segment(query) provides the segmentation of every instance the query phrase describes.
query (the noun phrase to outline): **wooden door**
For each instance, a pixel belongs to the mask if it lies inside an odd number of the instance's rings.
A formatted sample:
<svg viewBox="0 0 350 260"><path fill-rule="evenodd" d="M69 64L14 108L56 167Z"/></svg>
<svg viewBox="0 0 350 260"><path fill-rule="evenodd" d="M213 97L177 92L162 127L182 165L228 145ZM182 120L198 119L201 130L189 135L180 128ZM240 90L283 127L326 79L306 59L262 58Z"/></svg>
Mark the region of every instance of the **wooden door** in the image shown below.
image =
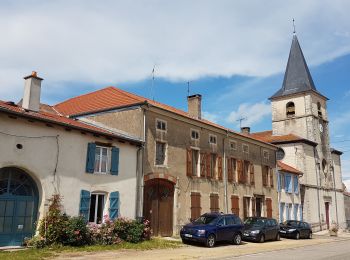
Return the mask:
<svg viewBox="0 0 350 260"><path fill-rule="evenodd" d="M331 228L330 227L329 218L329 202L325 202L325 207L326 215L326 219L327 229Z"/></svg>
<svg viewBox="0 0 350 260"><path fill-rule="evenodd" d="M272 218L272 200L271 198L267 198L266 201L266 206L267 216L268 218Z"/></svg>
<svg viewBox="0 0 350 260"><path fill-rule="evenodd" d="M149 220L150 220L153 233L154 236L172 236L173 222L173 208L174 186L173 184L165 180L161 179L152 179L146 183L144 191L144 217Z"/></svg>

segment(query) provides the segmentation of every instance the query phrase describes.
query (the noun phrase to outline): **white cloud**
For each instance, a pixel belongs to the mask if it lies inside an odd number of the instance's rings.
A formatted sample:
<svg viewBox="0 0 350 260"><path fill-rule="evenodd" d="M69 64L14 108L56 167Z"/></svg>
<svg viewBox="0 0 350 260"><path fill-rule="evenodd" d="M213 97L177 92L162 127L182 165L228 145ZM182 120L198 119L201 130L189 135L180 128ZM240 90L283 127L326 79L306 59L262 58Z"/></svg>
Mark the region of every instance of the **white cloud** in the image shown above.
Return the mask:
<svg viewBox="0 0 350 260"><path fill-rule="evenodd" d="M242 121L242 126L250 126L250 127L257 123L261 121L266 117L271 117L271 105L264 102L260 102L255 104L245 103L241 104L238 108L237 111L232 111L229 115L227 119L227 121L238 126L239 126L239 121L236 121L242 118L246 118L244 119L246 120Z"/></svg>
<svg viewBox="0 0 350 260"><path fill-rule="evenodd" d="M38 70L40 76L44 77L46 86L58 85L60 81L80 81L101 84L114 84L118 82L135 81L148 77L155 63L157 64L156 76L173 80L193 79L208 75L228 76L237 75L265 76L284 70L291 40L292 16L296 19L297 31L309 64L318 64L341 55L350 51L350 41L348 25L350 21L348 13L350 1L307 1L302 0L284 1L231 1L227 0L215 1L160 1L156 0L144 1L74 1L62 0L60 1L1 1L0 6L0 28L1 32L0 51L0 97L9 99L17 96L21 91L23 83L20 78L34 70Z"/></svg>
<svg viewBox="0 0 350 260"><path fill-rule="evenodd" d="M344 183L346 187L348 192L350 192L350 179L348 180L344 180L343 183Z"/></svg>
<svg viewBox="0 0 350 260"><path fill-rule="evenodd" d="M216 114L208 112L203 111L202 113L202 117L205 119L215 123L218 123L219 119L219 116Z"/></svg>

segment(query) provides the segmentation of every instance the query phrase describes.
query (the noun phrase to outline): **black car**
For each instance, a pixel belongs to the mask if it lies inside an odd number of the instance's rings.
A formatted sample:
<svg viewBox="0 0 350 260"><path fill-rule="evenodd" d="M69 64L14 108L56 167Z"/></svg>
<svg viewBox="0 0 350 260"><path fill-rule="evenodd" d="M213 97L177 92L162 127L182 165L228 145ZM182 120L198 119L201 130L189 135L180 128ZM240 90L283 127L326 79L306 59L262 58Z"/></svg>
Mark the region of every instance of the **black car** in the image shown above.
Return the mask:
<svg viewBox="0 0 350 260"><path fill-rule="evenodd" d="M289 220L280 224L280 235L283 237L299 239L302 238L307 238L311 239L312 237L312 230L309 224L305 222L297 221L293 220Z"/></svg>
<svg viewBox="0 0 350 260"><path fill-rule="evenodd" d="M267 240L280 240L280 236L279 231L280 229L278 224L276 220L274 219L262 217L250 217L245 220L244 224L244 228L242 240L259 242L263 243Z"/></svg>
<svg viewBox="0 0 350 260"><path fill-rule="evenodd" d="M187 243L191 241L204 243L207 247L213 247L217 241L229 241L237 245L241 243L242 237L243 224L240 218L233 214L211 213L206 213L201 216L193 222L186 225L181 229L180 234L183 243Z"/></svg>

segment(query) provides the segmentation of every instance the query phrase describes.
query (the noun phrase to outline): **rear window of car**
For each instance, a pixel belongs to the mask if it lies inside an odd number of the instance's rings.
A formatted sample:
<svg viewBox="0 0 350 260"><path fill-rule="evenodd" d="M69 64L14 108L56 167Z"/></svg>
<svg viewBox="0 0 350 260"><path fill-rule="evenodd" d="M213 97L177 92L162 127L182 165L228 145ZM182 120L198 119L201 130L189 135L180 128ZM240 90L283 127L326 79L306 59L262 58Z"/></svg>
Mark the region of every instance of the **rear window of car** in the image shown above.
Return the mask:
<svg viewBox="0 0 350 260"><path fill-rule="evenodd" d="M217 216L212 216L208 215L210 216L202 215L204 216L201 216L193 222L196 224L211 224L215 222L217 218Z"/></svg>

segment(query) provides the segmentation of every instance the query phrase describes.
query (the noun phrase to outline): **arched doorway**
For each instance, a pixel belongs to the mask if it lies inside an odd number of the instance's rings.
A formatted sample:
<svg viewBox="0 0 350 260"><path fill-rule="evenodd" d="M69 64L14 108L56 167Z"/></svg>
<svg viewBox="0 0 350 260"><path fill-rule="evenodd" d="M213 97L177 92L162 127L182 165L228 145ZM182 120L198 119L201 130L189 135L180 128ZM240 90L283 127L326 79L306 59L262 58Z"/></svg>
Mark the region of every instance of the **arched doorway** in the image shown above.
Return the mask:
<svg viewBox="0 0 350 260"><path fill-rule="evenodd" d="M35 231L35 222L37 217L38 205L38 199L39 199L37 186L31 177L27 173L20 169L12 167L0 168L0 246L5 246L22 245L24 237L31 237Z"/></svg>
<svg viewBox="0 0 350 260"><path fill-rule="evenodd" d="M146 219L150 220L153 233L153 235L158 236L172 236L173 232L173 218L174 184L168 180L162 179L152 179L145 182L144 197L144 215Z"/></svg>

